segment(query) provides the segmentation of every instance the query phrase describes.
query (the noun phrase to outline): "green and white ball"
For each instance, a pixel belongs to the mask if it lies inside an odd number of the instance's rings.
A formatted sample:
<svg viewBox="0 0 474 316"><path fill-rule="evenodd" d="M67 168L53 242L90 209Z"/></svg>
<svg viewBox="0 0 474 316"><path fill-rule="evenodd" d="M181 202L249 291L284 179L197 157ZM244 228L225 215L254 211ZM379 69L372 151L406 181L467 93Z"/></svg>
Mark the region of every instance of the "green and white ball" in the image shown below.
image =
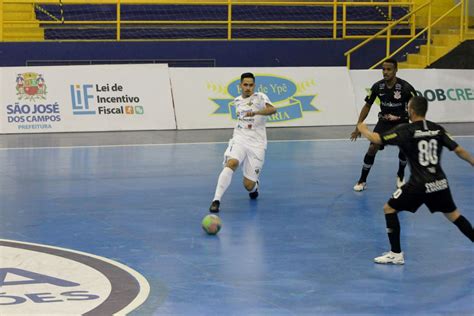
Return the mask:
<svg viewBox="0 0 474 316"><path fill-rule="evenodd" d="M207 234L212 235L216 235L219 231L221 228L221 221L219 217L217 215L213 214L208 214L210 215L205 216L202 221L202 227Z"/></svg>

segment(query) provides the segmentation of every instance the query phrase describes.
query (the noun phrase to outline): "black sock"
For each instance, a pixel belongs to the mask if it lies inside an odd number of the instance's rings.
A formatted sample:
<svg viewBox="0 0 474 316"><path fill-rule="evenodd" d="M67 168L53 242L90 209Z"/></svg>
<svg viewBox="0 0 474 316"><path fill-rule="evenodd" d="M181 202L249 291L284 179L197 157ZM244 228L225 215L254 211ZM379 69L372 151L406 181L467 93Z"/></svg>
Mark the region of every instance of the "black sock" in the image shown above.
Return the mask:
<svg viewBox="0 0 474 316"><path fill-rule="evenodd" d="M456 219L453 223L458 227L461 232L473 242L474 242L474 231L472 227L470 222L463 216L462 215Z"/></svg>
<svg viewBox="0 0 474 316"><path fill-rule="evenodd" d="M398 156L399 158L399 166L397 174L398 177L403 180L404 176L405 166L406 168L407 163L406 156L400 151Z"/></svg>
<svg viewBox="0 0 474 316"><path fill-rule="evenodd" d="M392 213L388 214L385 214L386 224L387 228L387 232L391 247L391 251L395 253L400 253L401 251L400 240L400 226L398 217L397 213Z"/></svg>
<svg viewBox="0 0 474 316"><path fill-rule="evenodd" d="M366 182L367 178L367 177L374 162L375 158L375 156L369 156L367 153L364 158L364 164L362 169L360 178L358 182L359 183Z"/></svg>

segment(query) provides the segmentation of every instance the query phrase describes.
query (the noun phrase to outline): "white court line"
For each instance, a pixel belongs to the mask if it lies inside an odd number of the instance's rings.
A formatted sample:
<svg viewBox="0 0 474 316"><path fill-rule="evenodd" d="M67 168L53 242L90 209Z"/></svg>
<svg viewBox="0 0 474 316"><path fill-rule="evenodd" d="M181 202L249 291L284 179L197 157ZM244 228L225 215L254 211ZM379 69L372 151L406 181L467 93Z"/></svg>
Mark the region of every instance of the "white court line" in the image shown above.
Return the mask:
<svg viewBox="0 0 474 316"><path fill-rule="evenodd" d="M138 147L153 147L164 146L187 145L204 145L223 144L227 144L229 141L224 141L220 142L203 142L181 143L175 143L153 144L127 144L105 145L89 145L67 146L59 146L37 147L20 147L4 148L0 148L0 151L17 150L33 150L56 149L97 148L105 148ZM350 141L350 139L343 138L345 139L314 139L292 140L269 140L268 143L300 142L321 142L344 141ZM454 138L473 138L474 135L457 135L459 136L454 136ZM361 141L368 141L363 139L358 140Z"/></svg>

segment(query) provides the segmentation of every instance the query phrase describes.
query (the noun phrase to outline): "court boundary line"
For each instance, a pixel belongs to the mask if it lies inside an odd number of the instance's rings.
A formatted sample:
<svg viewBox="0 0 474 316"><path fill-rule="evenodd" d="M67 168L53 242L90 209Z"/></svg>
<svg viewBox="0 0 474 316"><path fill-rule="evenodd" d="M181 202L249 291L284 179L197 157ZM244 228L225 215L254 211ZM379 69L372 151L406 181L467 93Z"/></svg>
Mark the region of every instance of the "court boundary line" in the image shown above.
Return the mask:
<svg viewBox="0 0 474 316"><path fill-rule="evenodd" d="M57 149L69 149L100 148L114 148L141 147L154 147L165 146L188 145L205 145L222 144L226 144L230 141L221 141L217 142L200 142L172 143L160 143L152 144L154 143L140 144L125 144L103 145L88 145L66 146L50 146L26 147L22 147L0 148L0 151L17 150L34 150ZM313 139L291 140L269 140L268 143L301 142L320 142L343 141L352 141L349 139L343 138L338 138L336 139ZM452 136L455 138L474 138L474 135L459 135L457 136ZM360 140L363 141L368 141L366 140Z"/></svg>

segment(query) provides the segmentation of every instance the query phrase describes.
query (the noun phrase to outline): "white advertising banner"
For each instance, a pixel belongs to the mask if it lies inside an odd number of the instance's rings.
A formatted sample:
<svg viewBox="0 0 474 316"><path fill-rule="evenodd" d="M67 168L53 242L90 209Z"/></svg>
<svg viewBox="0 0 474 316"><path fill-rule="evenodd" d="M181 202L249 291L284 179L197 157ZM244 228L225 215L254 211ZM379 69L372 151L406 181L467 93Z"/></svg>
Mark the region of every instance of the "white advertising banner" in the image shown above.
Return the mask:
<svg viewBox="0 0 474 316"><path fill-rule="evenodd" d="M152 65L113 65L42 67L17 67L0 69L1 102L0 117L1 133L28 133L51 132L91 131L144 130L175 129L176 127L167 65L150 64Z"/></svg>
<svg viewBox="0 0 474 316"><path fill-rule="evenodd" d="M178 129L234 128L236 117L235 109L232 102L234 98L241 94L239 85L240 81L240 75L245 72L253 72L256 77L256 86L255 91L265 93L278 110L277 114L267 117L267 127L297 126L344 125L355 123L357 118L353 91L349 74L346 68L342 67L303 67L299 68L170 68L170 72Z"/></svg>
<svg viewBox="0 0 474 316"><path fill-rule="evenodd" d="M397 76L409 82L415 89L418 95L423 95L429 102L428 119L437 122L474 122L474 70L467 70L415 69L402 69L397 72ZM371 86L377 81L383 79L382 70L352 70L350 74L356 98L356 105L359 113L365 103L364 99ZM377 123L378 104L378 100L376 100L366 120L367 123Z"/></svg>

